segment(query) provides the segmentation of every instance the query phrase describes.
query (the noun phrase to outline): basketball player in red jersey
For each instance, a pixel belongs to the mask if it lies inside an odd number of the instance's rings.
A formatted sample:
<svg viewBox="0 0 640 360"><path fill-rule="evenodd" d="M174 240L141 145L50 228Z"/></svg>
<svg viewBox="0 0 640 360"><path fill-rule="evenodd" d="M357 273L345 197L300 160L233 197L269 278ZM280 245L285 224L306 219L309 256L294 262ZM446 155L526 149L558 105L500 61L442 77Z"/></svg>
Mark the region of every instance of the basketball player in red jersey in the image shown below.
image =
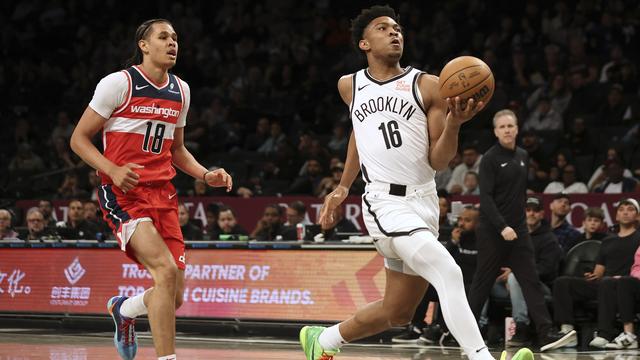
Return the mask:
<svg viewBox="0 0 640 360"><path fill-rule="evenodd" d="M107 305L116 325L114 342L122 359L134 359L137 349L134 327L135 317L147 313L158 359L175 359L175 310L181 305L184 288L185 248L178 219L178 201L175 188L170 181L176 174L174 166L195 178L202 179L210 186L232 188L232 177L223 169L209 171L194 159L184 145L183 139L187 113L190 101L190 91L187 83L168 72L176 63L178 52L177 34L169 20L153 19L145 22L137 28L135 53L131 63L136 65L105 77L97 85L94 96L71 136L71 147L82 159L97 170L103 181L99 191L100 203L105 219L111 226L123 251L132 259L146 268L153 278L154 286L135 297L114 296ZM104 150L101 154L90 140L102 129Z"/></svg>

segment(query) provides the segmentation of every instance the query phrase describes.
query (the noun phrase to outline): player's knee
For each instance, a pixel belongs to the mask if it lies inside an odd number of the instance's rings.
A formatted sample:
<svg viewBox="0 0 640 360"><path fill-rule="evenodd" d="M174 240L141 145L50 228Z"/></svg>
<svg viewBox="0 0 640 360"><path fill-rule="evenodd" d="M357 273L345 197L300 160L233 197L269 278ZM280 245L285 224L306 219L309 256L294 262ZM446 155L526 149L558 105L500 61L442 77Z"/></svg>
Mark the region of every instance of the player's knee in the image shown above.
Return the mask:
<svg viewBox="0 0 640 360"><path fill-rule="evenodd" d="M155 274L154 279L156 285L175 286L177 278L178 272L178 268L174 262L167 262L155 268L156 270L151 272Z"/></svg>

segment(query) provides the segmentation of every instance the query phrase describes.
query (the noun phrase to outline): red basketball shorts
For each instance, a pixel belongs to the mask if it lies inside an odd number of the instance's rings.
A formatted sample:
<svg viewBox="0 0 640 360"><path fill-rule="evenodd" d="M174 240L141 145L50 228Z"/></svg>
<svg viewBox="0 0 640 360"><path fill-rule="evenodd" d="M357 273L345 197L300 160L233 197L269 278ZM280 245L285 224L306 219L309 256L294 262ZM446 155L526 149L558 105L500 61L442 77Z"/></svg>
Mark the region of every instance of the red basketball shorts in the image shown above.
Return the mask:
<svg viewBox="0 0 640 360"><path fill-rule="evenodd" d="M185 247L178 217L178 202L176 190L172 183L168 182L139 184L125 194L117 187L111 184L103 184L98 191L100 205L105 220L113 231L119 243L121 250L125 251L128 257L141 265L131 247L127 245L137 226L141 222L148 221L152 222L172 254L179 269L185 270Z"/></svg>

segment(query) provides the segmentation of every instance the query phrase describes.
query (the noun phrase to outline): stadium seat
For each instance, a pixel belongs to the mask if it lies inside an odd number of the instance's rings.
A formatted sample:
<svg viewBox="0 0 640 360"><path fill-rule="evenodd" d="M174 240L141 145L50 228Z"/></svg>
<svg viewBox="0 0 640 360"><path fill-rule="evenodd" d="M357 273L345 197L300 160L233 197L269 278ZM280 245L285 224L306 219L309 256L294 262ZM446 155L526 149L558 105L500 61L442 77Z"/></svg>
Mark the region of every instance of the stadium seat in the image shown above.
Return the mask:
<svg viewBox="0 0 640 360"><path fill-rule="evenodd" d="M577 276L582 277L584 273L593 271L594 265L601 245L601 241L589 240L580 243L571 248L567 254L562 272L562 275L569 276Z"/></svg>

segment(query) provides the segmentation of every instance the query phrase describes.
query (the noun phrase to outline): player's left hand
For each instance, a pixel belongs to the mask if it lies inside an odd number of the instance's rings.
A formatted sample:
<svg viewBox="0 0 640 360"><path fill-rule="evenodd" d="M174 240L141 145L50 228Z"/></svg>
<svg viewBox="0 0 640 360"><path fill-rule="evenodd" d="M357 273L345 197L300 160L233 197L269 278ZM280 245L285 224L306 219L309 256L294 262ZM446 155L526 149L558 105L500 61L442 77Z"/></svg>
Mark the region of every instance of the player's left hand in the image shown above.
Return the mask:
<svg viewBox="0 0 640 360"><path fill-rule="evenodd" d="M223 168L219 168L215 170L209 171L204 175L204 179L207 184L212 187L226 187L227 192L231 191L233 183L231 175L226 172Z"/></svg>
<svg viewBox="0 0 640 360"><path fill-rule="evenodd" d="M484 108L484 102L481 101L476 103L473 98L468 99L467 103L465 105L459 96L452 98L447 98L446 100L449 110L446 118L446 122L452 125L459 126L473 118L476 114Z"/></svg>

